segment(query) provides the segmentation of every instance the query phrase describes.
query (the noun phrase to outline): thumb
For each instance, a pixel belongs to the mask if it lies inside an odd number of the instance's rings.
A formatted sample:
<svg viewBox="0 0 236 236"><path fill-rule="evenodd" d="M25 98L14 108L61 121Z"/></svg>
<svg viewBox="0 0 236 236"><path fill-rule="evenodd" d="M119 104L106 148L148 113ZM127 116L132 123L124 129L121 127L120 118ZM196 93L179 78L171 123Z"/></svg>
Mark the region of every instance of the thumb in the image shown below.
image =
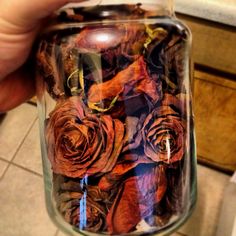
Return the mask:
<svg viewBox="0 0 236 236"><path fill-rule="evenodd" d="M29 27L29 28L36 24L38 21L48 16L54 11L58 9L64 5L71 2L82 2L87 0L1 0L0 3L0 18L1 18L10 23L19 27Z"/></svg>

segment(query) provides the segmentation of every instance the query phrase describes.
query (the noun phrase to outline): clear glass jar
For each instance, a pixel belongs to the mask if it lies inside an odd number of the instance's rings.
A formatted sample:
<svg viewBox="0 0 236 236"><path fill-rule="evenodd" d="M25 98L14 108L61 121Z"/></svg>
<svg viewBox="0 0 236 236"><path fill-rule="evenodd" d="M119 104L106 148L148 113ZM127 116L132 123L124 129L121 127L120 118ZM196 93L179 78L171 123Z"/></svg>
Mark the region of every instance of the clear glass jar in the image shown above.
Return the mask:
<svg viewBox="0 0 236 236"><path fill-rule="evenodd" d="M83 3L69 4L54 15L49 26L42 34L37 54L37 88L43 163L47 208L52 220L62 229L70 235L82 234L87 235L143 235L152 234L165 235L175 230L189 217L196 200L196 160L192 107L190 65L190 52L191 36L189 30L174 17L172 0L140 1L124 1L87 1Z"/></svg>

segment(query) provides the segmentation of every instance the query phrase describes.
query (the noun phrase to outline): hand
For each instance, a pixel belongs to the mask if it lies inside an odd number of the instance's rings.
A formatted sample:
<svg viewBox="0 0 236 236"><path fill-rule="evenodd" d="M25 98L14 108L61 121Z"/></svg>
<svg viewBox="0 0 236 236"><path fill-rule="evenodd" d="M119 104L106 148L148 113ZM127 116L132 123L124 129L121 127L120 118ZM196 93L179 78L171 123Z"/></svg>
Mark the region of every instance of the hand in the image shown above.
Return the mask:
<svg viewBox="0 0 236 236"><path fill-rule="evenodd" d="M33 43L40 29L42 21L53 12L67 3L72 2L81 2L84 0L1 0L0 3L0 112L4 112L13 108L25 101L34 95L35 92L33 68L27 64L27 60L30 54Z"/></svg>

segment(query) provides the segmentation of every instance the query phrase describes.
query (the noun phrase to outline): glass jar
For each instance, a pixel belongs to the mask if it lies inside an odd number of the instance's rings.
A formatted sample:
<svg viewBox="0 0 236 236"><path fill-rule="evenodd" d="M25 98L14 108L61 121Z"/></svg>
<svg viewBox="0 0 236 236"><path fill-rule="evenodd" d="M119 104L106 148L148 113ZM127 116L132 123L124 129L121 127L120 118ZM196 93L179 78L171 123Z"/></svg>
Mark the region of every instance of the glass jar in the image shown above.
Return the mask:
<svg viewBox="0 0 236 236"><path fill-rule="evenodd" d="M143 235L152 234L165 235L175 230L189 217L196 200L196 160L192 107L190 65L190 52L191 36L189 30L174 17L172 0L112 1L87 1L82 3L70 4L55 13L48 28L42 33L37 53L37 89L46 198L47 206L50 217L59 227L70 235L100 235L104 234L115 235Z"/></svg>

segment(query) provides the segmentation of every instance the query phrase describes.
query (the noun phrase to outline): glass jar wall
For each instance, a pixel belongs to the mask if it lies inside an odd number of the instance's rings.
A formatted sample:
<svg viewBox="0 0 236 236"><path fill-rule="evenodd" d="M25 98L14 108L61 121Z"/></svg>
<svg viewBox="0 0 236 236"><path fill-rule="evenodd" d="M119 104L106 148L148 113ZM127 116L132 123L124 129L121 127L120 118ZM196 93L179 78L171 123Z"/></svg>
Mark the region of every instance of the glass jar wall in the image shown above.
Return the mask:
<svg viewBox="0 0 236 236"><path fill-rule="evenodd" d="M83 3L68 5L55 14L50 25L42 35L37 54L37 89L46 198L49 215L58 226L70 235L98 235L102 234L115 235L134 235L151 234L166 235L181 225L188 217L196 201L195 147L191 96L190 59L190 45L191 37L187 28L174 17L171 1L112 1L87 1Z"/></svg>

